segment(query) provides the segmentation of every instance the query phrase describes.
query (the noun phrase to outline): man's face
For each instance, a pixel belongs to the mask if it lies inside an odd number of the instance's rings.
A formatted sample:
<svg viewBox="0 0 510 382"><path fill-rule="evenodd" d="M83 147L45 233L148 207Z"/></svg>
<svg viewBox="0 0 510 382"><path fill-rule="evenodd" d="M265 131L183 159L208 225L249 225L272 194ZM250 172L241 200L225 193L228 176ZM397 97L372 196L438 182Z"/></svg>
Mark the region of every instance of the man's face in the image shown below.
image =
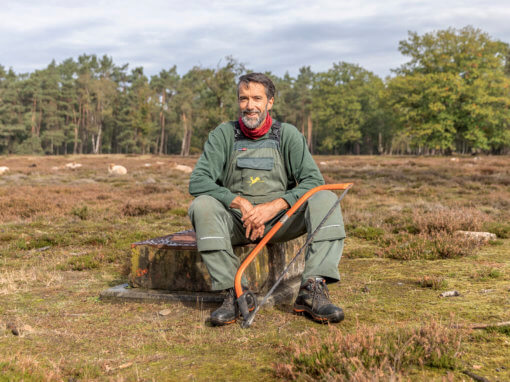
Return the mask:
<svg viewBox="0 0 510 382"><path fill-rule="evenodd" d="M268 99L266 94L264 85L254 82L250 82L247 84L241 83L239 87L239 97L238 99L242 120L246 127L250 129L255 129L261 126L261 125L265 120L267 113L272 107L275 98Z"/></svg>

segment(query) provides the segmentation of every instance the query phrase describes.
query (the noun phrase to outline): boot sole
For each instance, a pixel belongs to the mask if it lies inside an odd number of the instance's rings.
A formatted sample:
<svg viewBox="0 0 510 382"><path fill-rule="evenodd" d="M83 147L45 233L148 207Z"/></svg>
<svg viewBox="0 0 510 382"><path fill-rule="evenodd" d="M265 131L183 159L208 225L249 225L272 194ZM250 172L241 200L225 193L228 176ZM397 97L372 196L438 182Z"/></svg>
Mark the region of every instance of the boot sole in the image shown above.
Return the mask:
<svg viewBox="0 0 510 382"><path fill-rule="evenodd" d="M334 314L330 316L320 316L313 313L309 308L305 306L295 305L293 309L296 314L308 314L311 318L317 322L322 323L336 323L341 322L344 318L344 316L343 311L341 317L337 316L339 315Z"/></svg>
<svg viewBox="0 0 510 382"><path fill-rule="evenodd" d="M234 323L236 322L237 318L236 319L229 321L224 322L222 321L215 321L211 320L211 325L216 326L222 326Z"/></svg>
<svg viewBox="0 0 510 382"><path fill-rule="evenodd" d="M211 325L216 326L222 326L235 323L239 317L238 315L237 317L232 320L228 321L222 321L210 320ZM254 307L252 307L248 309L251 312L256 308Z"/></svg>

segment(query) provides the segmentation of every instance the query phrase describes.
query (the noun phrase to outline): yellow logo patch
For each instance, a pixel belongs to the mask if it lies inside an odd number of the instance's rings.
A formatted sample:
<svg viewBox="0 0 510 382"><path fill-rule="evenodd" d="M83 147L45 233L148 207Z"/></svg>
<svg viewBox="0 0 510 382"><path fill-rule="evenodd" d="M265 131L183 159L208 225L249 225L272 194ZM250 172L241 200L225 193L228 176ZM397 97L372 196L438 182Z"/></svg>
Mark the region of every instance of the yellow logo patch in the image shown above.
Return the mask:
<svg viewBox="0 0 510 382"><path fill-rule="evenodd" d="M258 182L264 182L259 178L261 177L257 177L253 178L251 175L250 177L250 186L251 186Z"/></svg>

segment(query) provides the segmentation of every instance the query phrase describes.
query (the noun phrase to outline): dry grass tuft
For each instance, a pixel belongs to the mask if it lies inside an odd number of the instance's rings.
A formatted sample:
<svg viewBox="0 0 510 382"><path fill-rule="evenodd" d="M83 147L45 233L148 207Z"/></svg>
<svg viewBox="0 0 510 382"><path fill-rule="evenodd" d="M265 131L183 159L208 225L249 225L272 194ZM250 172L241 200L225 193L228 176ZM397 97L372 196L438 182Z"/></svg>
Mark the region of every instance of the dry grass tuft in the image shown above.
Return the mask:
<svg viewBox="0 0 510 382"><path fill-rule="evenodd" d="M61 273L55 270L50 270L39 267L24 267L20 269L0 268L0 295L6 295L26 291L32 288L36 285L40 285L46 288L60 286L63 281L63 277Z"/></svg>
<svg viewBox="0 0 510 382"><path fill-rule="evenodd" d="M446 288L447 284L447 282L444 277L440 276L423 276L422 278L418 280L418 285L419 285L423 288L430 288L436 290L438 290Z"/></svg>
<svg viewBox="0 0 510 382"><path fill-rule="evenodd" d="M140 216L147 215L153 213L161 214L166 212L172 209L175 204L167 201L153 200L147 200L145 201L131 201L127 203L123 206L121 211L124 216Z"/></svg>

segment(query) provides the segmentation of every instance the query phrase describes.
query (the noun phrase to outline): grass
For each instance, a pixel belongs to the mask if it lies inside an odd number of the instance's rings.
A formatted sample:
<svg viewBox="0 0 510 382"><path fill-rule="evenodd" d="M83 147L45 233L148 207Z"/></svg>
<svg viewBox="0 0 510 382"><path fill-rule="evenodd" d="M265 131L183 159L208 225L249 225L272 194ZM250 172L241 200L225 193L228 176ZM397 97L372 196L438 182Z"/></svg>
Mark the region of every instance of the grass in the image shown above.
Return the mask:
<svg viewBox="0 0 510 382"><path fill-rule="evenodd" d="M97 298L103 289L126 282L125 266L132 242L191 228L186 211L192 199L187 192L187 176L171 168L177 163L193 166L197 158L98 155L58 157L0 157L0 165L7 165L12 171L0 181L0 380L51 381L86 380L281 380L376 380L437 380L466 380L465 369L492 380L510 380L508 327L483 330L456 329L451 325L510 321L510 237L510 157L461 158L453 164L448 158L384 157L316 157L327 183L352 182L356 183L342 203L347 232L344 256L340 264L341 282L330 286L331 298L345 310L346 320L337 326L321 326L290 312L288 307L261 310L249 331L234 325L214 329L205 322L213 307L174 304L106 303ZM454 235L456 230L486 230L499 236L497 241L482 243ZM129 171L125 177L108 177L107 166L111 162L124 165ZM73 160L84 165L78 170L51 170ZM460 297L439 298L443 291L458 290ZM169 307L173 313L164 317L157 313Z"/></svg>

